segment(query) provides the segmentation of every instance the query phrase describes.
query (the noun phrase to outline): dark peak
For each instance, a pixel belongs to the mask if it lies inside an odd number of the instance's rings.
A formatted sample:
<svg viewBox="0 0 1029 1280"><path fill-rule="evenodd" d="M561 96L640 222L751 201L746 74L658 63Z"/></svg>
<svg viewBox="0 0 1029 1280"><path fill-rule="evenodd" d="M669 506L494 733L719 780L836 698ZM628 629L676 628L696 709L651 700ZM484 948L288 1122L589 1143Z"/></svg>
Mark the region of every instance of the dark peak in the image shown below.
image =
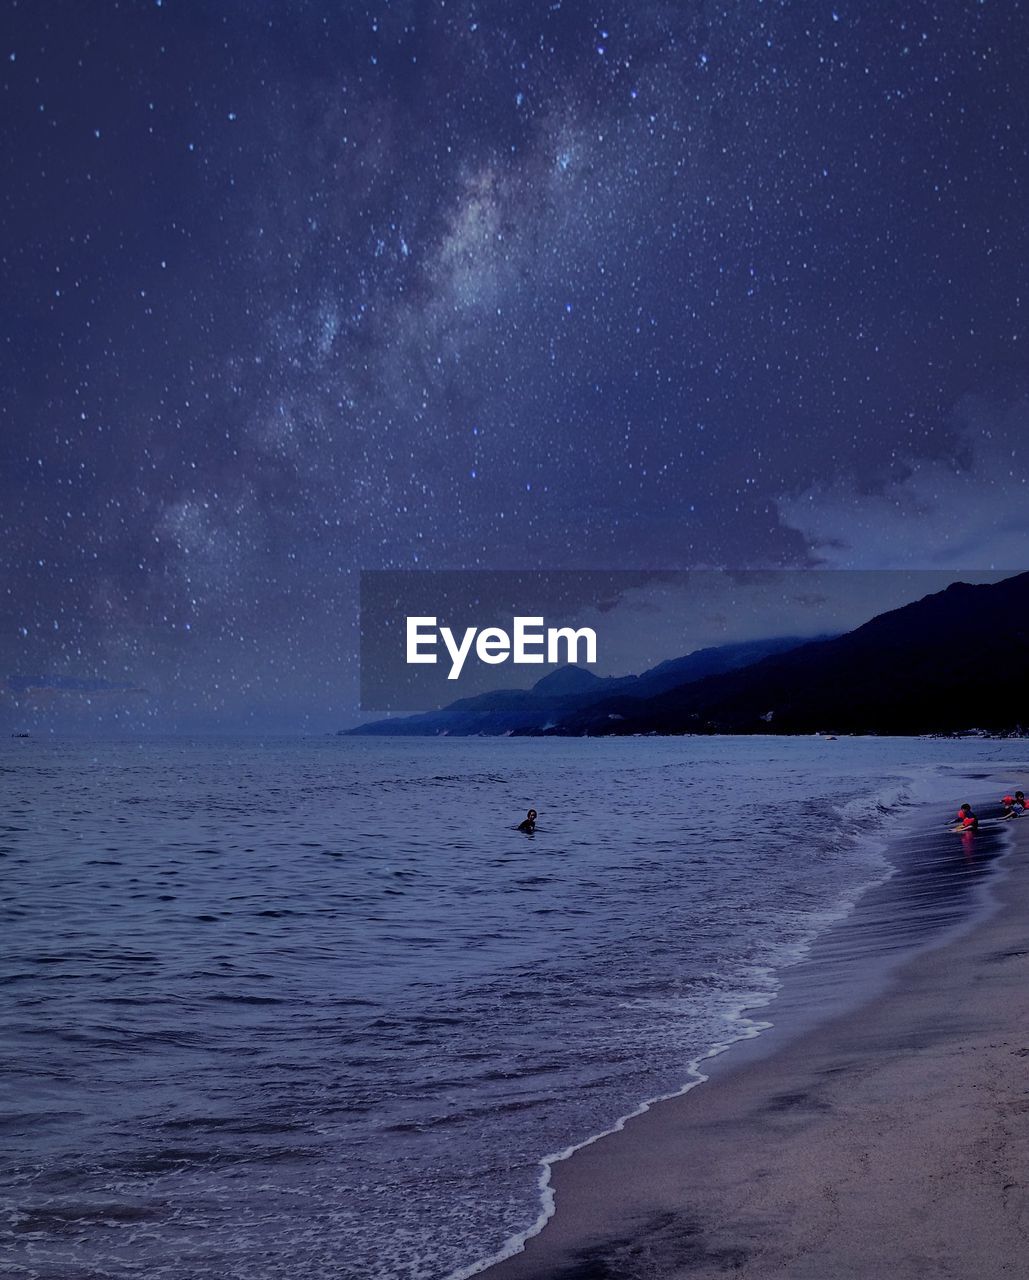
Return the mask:
<svg viewBox="0 0 1029 1280"><path fill-rule="evenodd" d="M586 668L571 664L567 664L544 676L532 686L533 691L541 694L555 696L589 691L601 683L600 678Z"/></svg>

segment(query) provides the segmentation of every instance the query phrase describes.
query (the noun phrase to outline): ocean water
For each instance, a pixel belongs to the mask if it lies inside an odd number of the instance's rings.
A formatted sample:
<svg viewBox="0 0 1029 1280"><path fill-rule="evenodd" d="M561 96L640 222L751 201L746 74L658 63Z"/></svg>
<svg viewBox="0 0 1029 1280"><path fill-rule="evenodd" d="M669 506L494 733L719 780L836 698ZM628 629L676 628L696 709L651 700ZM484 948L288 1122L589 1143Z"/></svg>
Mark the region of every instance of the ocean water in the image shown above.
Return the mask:
<svg viewBox="0 0 1029 1280"><path fill-rule="evenodd" d="M884 840L915 813L938 825L965 794L967 769L1022 759L1022 743L843 739L395 740L322 740L0 743L0 865L4 886L0 959L0 1240L6 1276L75 1280L138 1276L153 1280L439 1280L466 1273L538 1222L547 1202L541 1160L606 1130L641 1104L691 1083L704 1054L758 1030L786 968L869 887L889 876ZM534 837L513 829L530 805L541 814Z"/></svg>

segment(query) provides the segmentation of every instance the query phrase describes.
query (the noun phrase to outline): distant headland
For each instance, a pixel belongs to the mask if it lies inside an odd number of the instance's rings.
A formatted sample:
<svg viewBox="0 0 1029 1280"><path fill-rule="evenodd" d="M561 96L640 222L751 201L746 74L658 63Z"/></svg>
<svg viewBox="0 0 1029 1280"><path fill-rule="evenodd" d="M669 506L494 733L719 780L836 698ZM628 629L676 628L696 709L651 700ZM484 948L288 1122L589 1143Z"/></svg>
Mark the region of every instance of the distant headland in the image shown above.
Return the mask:
<svg viewBox="0 0 1029 1280"><path fill-rule="evenodd" d="M456 701L441 710L372 722L344 732L355 735L440 736L602 736L654 734L984 734L1025 735L1029 720L1025 675L1029 661L1029 572L991 584L952 583L947 589L878 616L845 635L809 639L782 637L703 649L633 676L602 678L581 668L567 667L551 673L528 690L502 690Z"/></svg>

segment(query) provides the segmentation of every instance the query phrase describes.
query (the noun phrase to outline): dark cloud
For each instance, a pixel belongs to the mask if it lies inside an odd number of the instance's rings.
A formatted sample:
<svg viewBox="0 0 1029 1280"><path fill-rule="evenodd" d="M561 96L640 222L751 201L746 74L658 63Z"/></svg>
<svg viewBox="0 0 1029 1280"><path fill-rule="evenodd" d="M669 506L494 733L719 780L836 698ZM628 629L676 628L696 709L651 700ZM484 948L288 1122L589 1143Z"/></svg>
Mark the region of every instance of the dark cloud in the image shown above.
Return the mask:
<svg viewBox="0 0 1029 1280"><path fill-rule="evenodd" d="M126 684L119 684L108 681L46 676L17 676L13 675L6 678L6 687L12 694L34 694L55 692L79 694L114 693L129 693L144 694L147 690Z"/></svg>

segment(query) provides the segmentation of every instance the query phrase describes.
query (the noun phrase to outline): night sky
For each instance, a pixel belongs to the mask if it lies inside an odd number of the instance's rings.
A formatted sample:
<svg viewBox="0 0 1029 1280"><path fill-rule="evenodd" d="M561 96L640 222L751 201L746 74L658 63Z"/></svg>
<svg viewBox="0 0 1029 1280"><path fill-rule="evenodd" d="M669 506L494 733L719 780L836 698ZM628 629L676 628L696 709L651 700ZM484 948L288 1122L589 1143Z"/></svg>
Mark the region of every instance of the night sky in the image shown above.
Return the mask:
<svg viewBox="0 0 1029 1280"><path fill-rule="evenodd" d="M3 317L0 416L0 725L118 729L328 729L355 719L357 574L361 568L1026 567L1029 526L1026 263L1029 259L1029 14L1014 0L870 4L413 0L372 5L341 0L0 0Z"/></svg>

